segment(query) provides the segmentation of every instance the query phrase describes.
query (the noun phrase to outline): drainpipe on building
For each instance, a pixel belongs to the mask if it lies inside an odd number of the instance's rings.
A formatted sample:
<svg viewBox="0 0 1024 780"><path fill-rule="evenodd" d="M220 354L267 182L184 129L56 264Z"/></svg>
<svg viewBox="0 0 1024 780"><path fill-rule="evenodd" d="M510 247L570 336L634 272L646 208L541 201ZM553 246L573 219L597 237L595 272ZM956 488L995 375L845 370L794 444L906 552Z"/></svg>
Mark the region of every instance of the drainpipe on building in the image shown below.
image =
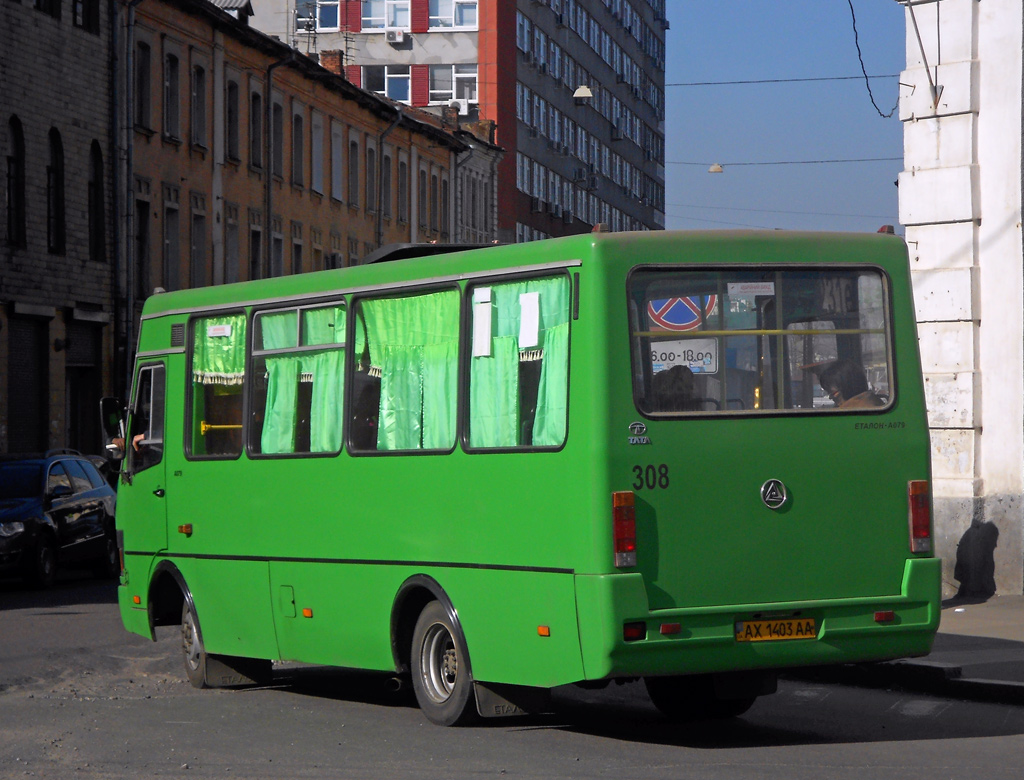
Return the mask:
<svg viewBox="0 0 1024 780"><path fill-rule="evenodd" d="M272 214L273 202L272 186L274 173L273 168L273 71L295 60L295 52L291 50L287 56L270 64L266 71L266 88L267 92L265 112L266 116L265 173L265 207L266 211L265 220L265 257L262 263L262 277L269 277L273 240L272 232L273 222Z"/></svg>
<svg viewBox="0 0 1024 780"><path fill-rule="evenodd" d="M389 126L378 136L377 145L377 154L378 158L376 176L377 174L376 197L376 229L375 242L377 249L383 245L383 223L382 200L383 168L383 145L386 138L400 123L403 117L402 109L398 105L396 117Z"/></svg>
<svg viewBox="0 0 1024 780"><path fill-rule="evenodd" d="M125 390L123 398L127 404L130 398L134 358L134 351L131 339L134 321L134 290L135 280L134 229L135 209L133 165L134 87L134 52L135 8L143 0L131 0L125 7L125 33L124 140L124 166L115 165L115 180L112 207L115 225L124 225L123 233L115 228L114 247L115 278L119 280L121 274L118 265L123 256L125 284L123 310L115 320L121 344L115 344L115 353L123 350ZM114 118L114 145L118 144L119 129L117 119L117 104L116 75L112 66L112 81L114 85L111 96ZM124 183L126 198L123 224L121 221L120 188L116 180L119 170L124 170L125 179ZM112 56L116 59L117 45L116 34L117 22L115 18L112 22ZM123 234L124 244L123 254L119 251ZM116 6L116 0L111 0L111 7Z"/></svg>

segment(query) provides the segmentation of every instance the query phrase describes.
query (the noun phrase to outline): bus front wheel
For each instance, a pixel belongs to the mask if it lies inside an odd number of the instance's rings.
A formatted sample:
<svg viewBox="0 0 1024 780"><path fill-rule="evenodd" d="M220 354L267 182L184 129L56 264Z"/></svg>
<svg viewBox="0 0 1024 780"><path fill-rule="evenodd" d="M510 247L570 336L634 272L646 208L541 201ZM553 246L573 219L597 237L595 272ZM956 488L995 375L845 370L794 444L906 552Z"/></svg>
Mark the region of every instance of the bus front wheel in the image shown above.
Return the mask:
<svg viewBox="0 0 1024 780"><path fill-rule="evenodd" d="M411 657L412 684L420 708L431 722L442 726L463 725L474 720L476 716L475 702L469 673L468 652L448 613L440 602L432 601L425 606L416 623L413 633Z"/></svg>
<svg viewBox="0 0 1024 780"><path fill-rule="evenodd" d="M206 676L207 656L200 636L198 619L191 601L186 598L182 610L181 636L184 665L187 678L193 687L201 689L207 687Z"/></svg>

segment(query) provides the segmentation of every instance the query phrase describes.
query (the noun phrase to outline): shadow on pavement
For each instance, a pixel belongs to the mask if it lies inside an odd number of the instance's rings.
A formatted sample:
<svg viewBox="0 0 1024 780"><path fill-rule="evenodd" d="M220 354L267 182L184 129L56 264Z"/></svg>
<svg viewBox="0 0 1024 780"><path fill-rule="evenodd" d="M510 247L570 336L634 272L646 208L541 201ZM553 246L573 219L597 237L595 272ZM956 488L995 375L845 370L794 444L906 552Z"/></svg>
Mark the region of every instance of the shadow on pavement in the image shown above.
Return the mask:
<svg viewBox="0 0 1024 780"><path fill-rule="evenodd" d="M0 611L20 609L49 608L89 604L117 604L117 579L98 579L86 569L81 570L67 569L59 572L56 583L48 589L36 589L17 579L0 579Z"/></svg>

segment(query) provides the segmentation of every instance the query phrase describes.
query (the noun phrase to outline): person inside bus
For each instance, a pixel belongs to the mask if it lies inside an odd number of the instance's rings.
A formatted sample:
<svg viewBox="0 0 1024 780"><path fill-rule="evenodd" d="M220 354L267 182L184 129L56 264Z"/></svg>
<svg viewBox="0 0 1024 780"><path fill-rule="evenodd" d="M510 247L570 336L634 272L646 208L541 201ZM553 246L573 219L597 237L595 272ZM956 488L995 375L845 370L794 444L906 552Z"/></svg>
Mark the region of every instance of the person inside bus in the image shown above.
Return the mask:
<svg viewBox="0 0 1024 780"><path fill-rule="evenodd" d="M695 388L695 378L691 369L684 365L676 365L654 374L652 382L652 411L694 411L698 410L699 405L696 399Z"/></svg>
<svg viewBox="0 0 1024 780"><path fill-rule="evenodd" d="M839 359L828 364L820 371L819 382L822 388L837 408L849 409L856 408L869 408L882 406L885 402L869 388L864 369L855 361L848 359Z"/></svg>

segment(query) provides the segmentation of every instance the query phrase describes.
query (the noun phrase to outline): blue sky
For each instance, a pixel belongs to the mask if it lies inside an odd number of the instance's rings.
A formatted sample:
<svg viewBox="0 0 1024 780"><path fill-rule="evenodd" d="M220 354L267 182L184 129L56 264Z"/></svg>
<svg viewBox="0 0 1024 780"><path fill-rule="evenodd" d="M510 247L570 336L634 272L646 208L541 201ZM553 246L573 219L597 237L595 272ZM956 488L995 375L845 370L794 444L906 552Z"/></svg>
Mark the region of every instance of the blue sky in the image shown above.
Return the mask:
<svg viewBox="0 0 1024 780"><path fill-rule="evenodd" d="M893 224L899 234L896 179L902 167L902 125L897 112L885 120L873 105L860 69L849 0L668 0L668 30L666 72L666 228L674 229L778 228L808 230L875 231L883 224ZM852 0L864 65L869 75L899 74L906 66L904 8L893 0ZM877 106L886 114L894 109L898 96L898 77L870 80ZM682 83L842 77L861 76L853 80L741 85L671 86ZM788 162L896 157L892 161L826 164L740 165L736 163ZM724 173L708 174L709 164L721 163Z"/></svg>

